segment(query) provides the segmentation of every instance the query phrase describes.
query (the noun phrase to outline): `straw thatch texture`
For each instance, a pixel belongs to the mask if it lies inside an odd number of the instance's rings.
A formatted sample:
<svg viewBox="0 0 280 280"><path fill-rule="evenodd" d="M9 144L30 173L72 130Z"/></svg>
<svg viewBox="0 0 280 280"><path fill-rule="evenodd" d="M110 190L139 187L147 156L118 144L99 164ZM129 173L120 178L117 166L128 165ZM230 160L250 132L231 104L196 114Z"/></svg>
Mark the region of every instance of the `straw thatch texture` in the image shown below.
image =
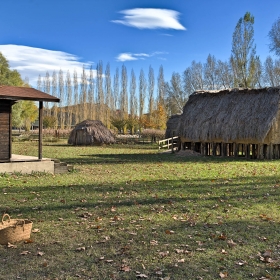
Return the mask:
<svg viewBox="0 0 280 280"><path fill-rule="evenodd" d="M177 114L178 115L172 115L168 120L166 124L166 129L165 138L171 138L172 136L178 136L178 128L180 120L181 115ZM173 134L174 132L174 135Z"/></svg>
<svg viewBox="0 0 280 280"><path fill-rule="evenodd" d="M179 136L183 137L185 142L222 142L229 143L233 142L242 143L267 143L280 144L280 133L278 125L280 120L279 115L279 109L280 91L278 87L276 88L250 89L237 89L218 91L199 91L192 94L184 107L183 113L180 119L179 132Z"/></svg>
<svg viewBox="0 0 280 280"><path fill-rule="evenodd" d="M68 141L68 144L79 145L93 145L108 144L115 143L115 138L112 132L104 126L102 122L98 120L86 120L82 122L78 124L77 124L70 134Z"/></svg>

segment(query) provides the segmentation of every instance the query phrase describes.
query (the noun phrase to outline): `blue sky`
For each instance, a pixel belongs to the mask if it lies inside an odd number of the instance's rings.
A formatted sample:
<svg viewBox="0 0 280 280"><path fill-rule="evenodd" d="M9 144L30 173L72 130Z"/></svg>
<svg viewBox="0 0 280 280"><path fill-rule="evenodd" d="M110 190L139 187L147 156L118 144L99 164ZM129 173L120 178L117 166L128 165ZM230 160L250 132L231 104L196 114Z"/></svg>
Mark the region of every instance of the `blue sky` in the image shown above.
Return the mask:
<svg viewBox="0 0 280 280"><path fill-rule="evenodd" d="M10 66L20 72L23 78L28 77L31 84L35 86L39 74L44 76L47 71L51 72L61 69L65 72L75 70L80 71L84 64L87 68L91 65L95 68L98 61L102 60L105 68L106 64L110 62L112 77L117 66L121 69L123 64L127 67L128 73L133 69L138 77L141 68L148 74L149 65L153 66L156 77L161 64L164 69L165 79L169 80L173 71L181 73L189 66L193 60L204 63L209 53L218 59L225 60L229 58L231 51L232 34L239 18L248 11L256 18L254 23L256 50L262 61L269 55L273 56L268 47L269 42L268 33L273 23L280 15L280 0L147 0L11 0L7 1L1 0L0 50L10 62Z"/></svg>

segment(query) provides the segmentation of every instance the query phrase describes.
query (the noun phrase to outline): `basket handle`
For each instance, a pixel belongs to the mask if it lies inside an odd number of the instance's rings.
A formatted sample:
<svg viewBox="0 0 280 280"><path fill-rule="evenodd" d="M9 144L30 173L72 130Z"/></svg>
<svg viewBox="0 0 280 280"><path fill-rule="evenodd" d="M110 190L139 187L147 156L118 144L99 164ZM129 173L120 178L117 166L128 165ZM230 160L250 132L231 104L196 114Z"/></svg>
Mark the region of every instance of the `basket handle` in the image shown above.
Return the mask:
<svg viewBox="0 0 280 280"><path fill-rule="evenodd" d="M20 223L22 222L22 226L24 232L25 222L25 220L23 219L20 220L18 220L15 225L14 227L16 228L17 226L21 225Z"/></svg>
<svg viewBox="0 0 280 280"><path fill-rule="evenodd" d="M10 217L6 212L4 215L3 213L2 220L2 224L4 224L4 218L7 216L9 219L8 223L9 221L10 223Z"/></svg>

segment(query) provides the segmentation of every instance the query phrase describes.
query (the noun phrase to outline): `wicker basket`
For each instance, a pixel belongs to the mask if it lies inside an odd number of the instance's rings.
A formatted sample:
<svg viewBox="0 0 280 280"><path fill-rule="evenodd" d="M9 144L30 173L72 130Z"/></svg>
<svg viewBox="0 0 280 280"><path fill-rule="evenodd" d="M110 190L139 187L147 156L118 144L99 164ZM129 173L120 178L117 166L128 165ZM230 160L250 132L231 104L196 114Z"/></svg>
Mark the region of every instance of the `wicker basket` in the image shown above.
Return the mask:
<svg viewBox="0 0 280 280"><path fill-rule="evenodd" d="M2 217L2 223L0 223L0 244L2 245L6 245L9 243L13 243L15 242L29 239L30 237L32 226L32 222L28 220L22 219L11 219L9 215L5 213ZM5 217L8 217L8 220L3 221Z"/></svg>

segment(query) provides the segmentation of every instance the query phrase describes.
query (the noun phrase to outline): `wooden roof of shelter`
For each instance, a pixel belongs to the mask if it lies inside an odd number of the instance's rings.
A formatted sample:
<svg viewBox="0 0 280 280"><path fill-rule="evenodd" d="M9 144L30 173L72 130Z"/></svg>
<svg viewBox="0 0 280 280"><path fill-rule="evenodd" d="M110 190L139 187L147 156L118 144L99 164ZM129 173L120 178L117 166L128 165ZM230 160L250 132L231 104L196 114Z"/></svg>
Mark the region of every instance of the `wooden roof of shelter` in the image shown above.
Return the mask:
<svg viewBox="0 0 280 280"><path fill-rule="evenodd" d="M223 142L228 143L232 142L243 143L273 143L280 144L280 91L280 87L273 88L251 89L232 89L217 91L198 91L193 93L184 107L183 113L179 119L178 134L187 140L194 142Z"/></svg>
<svg viewBox="0 0 280 280"><path fill-rule="evenodd" d="M0 99L13 100L31 100L35 101L56 102L60 102L59 98L57 98L41 91L37 90L33 88L25 87L5 86L0 86Z"/></svg>

